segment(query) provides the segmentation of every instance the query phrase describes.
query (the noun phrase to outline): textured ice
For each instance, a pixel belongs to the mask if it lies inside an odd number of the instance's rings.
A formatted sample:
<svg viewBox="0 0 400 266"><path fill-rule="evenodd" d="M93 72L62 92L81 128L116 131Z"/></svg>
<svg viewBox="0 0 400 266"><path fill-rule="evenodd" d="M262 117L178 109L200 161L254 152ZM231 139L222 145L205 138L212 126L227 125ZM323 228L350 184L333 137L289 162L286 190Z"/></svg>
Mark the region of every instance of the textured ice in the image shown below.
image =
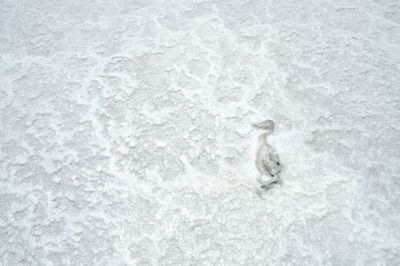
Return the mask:
<svg viewBox="0 0 400 266"><path fill-rule="evenodd" d="M205 1L199 0L33 1L1 0L0 8L0 265L363 265L400 265L400 5L398 0L283 1L279 0L227 0ZM250 124L267 119L275 120L276 128L268 142L277 150L284 167L280 175L283 184L274 187L261 199L255 192L258 172L254 164L258 132Z"/></svg>

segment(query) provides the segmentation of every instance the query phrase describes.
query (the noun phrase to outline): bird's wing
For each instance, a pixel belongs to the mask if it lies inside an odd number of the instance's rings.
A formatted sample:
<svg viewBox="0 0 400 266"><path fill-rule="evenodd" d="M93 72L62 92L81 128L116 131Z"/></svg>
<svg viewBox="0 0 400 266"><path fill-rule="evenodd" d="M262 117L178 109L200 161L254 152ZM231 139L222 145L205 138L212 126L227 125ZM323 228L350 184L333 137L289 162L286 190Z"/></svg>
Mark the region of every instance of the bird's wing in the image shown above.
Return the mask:
<svg viewBox="0 0 400 266"><path fill-rule="evenodd" d="M265 160L263 160L262 163L264 168L269 174L273 176L274 174L272 171L272 167L269 163L269 161Z"/></svg>
<svg viewBox="0 0 400 266"><path fill-rule="evenodd" d="M270 156L271 161L273 161L277 163L279 165L281 164L280 161L278 154L274 152L273 152L269 154Z"/></svg>

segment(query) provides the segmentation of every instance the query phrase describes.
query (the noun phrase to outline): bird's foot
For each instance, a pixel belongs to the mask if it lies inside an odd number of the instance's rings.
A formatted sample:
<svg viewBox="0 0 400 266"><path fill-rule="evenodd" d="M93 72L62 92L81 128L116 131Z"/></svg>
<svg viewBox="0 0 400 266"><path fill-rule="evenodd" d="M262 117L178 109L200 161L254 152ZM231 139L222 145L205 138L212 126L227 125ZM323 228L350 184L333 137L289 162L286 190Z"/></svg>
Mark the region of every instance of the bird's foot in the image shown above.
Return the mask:
<svg viewBox="0 0 400 266"><path fill-rule="evenodd" d="M260 186L260 188L261 188L266 191L272 188L273 185L279 183L279 179L275 177L274 178L266 182L262 182Z"/></svg>

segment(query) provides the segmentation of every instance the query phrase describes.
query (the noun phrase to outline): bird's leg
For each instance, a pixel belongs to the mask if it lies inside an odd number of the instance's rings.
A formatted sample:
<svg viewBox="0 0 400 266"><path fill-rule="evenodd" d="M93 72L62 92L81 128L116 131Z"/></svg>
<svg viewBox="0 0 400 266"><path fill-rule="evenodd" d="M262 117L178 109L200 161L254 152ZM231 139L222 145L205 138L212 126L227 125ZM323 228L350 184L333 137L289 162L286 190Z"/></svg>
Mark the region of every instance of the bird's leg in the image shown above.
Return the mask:
<svg viewBox="0 0 400 266"><path fill-rule="evenodd" d="M260 187L265 190L267 190L271 188L273 184L278 183L279 181L279 179L277 175L273 176L272 176L267 180L262 180L261 178L259 179Z"/></svg>
<svg viewBox="0 0 400 266"><path fill-rule="evenodd" d="M267 182L268 182L269 178L267 178L266 174L260 173L260 174L257 179L258 183L262 185L263 184Z"/></svg>

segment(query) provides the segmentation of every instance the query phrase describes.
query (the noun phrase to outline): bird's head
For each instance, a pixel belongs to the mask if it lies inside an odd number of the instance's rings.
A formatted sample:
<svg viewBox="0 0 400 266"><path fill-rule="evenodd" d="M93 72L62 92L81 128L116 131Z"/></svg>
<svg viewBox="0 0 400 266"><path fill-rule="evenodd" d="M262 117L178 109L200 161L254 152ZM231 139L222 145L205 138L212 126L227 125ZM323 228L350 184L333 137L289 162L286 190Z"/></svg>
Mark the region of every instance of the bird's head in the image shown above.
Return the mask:
<svg viewBox="0 0 400 266"><path fill-rule="evenodd" d="M257 129L263 130L265 133L269 134L273 133L275 126L275 124L273 120L267 120L257 123L253 123L252 126Z"/></svg>

